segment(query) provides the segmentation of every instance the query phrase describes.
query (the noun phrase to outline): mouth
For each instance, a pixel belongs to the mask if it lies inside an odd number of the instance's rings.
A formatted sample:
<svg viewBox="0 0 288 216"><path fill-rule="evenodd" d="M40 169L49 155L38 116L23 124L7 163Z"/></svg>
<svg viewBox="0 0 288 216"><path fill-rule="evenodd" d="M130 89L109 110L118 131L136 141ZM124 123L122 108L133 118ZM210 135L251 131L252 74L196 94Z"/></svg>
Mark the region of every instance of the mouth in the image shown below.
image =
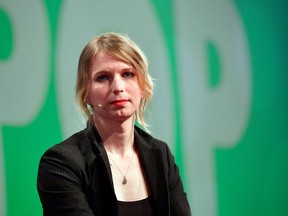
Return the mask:
<svg viewBox="0 0 288 216"><path fill-rule="evenodd" d="M118 100L114 100L110 102L111 105L122 106L126 104L128 102L130 102L130 100L126 99L122 99Z"/></svg>

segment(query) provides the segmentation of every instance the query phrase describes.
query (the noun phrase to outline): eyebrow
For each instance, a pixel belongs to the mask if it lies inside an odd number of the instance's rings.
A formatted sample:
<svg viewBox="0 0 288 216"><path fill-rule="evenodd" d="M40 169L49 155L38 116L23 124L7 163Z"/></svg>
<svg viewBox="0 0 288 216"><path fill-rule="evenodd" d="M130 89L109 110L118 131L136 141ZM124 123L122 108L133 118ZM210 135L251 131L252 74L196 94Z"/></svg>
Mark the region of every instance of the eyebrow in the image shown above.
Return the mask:
<svg viewBox="0 0 288 216"><path fill-rule="evenodd" d="M97 71L97 70L92 71L93 74L104 73L109 73L112 71L105 69L101 69ZM129 67L125 67L120 70L120 72L130 71L135 72L134 68L130 66Z"/></svg>

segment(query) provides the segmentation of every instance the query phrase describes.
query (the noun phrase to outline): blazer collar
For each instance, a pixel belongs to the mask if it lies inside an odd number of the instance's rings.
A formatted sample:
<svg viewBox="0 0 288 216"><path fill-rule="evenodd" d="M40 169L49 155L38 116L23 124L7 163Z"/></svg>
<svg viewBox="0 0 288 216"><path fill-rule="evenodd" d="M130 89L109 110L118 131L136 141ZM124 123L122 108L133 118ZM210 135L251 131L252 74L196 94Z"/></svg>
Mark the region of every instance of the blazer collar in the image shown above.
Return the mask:
<svg viewBox="0 0 288 216"><path fill-rule="evenodd" d="M109 176L110 183L112 188L114 188L113 184L113 180L109 162L108 156L103 145L102 138L101 138L99 133L94 125L88 123L87 125L86 132L90 143L93 143L93 147L97 157L101 158L107 171L107 175Z"/></svg>
<svg viewBox="0 0 288 216"><path fill-rule="evenodd" d="M140 158L148 185L152 199L158 212L157 215L169 215L169 207L167 175L165 170L164 161L165 159L161 149L158 147L157 143L161 141L154 138L150 135L135 125L134 137L134 141L135 145L139 152ZM112 189L114 188L112 175L107 154L102 143L102 140L95 126L91 126L87 131L90 142L95 144L93 145L97 153L103 160L109 177Z"/></svg>
<svg viewBox="0 0 288 216"><path fill-rule="evenodd" d="M139 151L140 157L149 188L151 195L157 209L157 215L169 215L169 207L167 174L165 171L164 161L165 159L161 149L158 147L157 143L161 141L154 138L139 128L135 126L135 131L134 140L135 144Z"/></svg>

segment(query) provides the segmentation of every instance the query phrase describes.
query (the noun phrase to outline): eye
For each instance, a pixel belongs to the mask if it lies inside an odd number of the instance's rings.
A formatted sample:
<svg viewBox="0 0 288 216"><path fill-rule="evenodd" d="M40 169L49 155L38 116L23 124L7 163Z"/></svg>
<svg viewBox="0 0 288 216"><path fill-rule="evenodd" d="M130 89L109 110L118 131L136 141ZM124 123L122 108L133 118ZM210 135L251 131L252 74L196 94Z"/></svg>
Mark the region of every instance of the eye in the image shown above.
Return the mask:
<svg viewBox="0 0 288 216"><path fill-rule="evenodd" d="M108 80L108 75L103 74L99 76L98 76L96 80L99 82L103 82L107 80Z"/></svg>
<svg viewBox="0 0 288 216"><path fill-rule="evenodd" d="M131 72L125 72L121 75L125 78L129 78L127 79L132 78L135 76L135 73Z"/></svg>

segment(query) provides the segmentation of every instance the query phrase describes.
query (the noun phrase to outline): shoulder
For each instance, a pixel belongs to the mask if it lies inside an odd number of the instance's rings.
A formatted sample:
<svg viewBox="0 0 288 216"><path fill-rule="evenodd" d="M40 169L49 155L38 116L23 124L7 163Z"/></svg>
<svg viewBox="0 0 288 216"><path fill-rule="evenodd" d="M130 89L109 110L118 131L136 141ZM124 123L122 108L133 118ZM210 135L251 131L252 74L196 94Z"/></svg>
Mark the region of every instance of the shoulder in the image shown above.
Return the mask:
<svg viewBox="0 0 288 216"><path fill-rule="evenodd" d="M44 155L49 153L50 152L65 152L68 154L77 154L80 152L78 151L84 150L83 148L87 147L87 143L84 131L80 131L80 132L74 134L68 138L63 141L59 143L54 145L48 149L47 150L44 154Z"/></svg>
<svg viewBox="0 0 288 216"><path fill-rule="evenodd" d="M140 128L136 126L135 127L135 143L137 147L138 148L144 150L154 150L162 152L162 154L168 156L166 155L172 156L170 149L167 143L162 140L159 139L146 132Z"/></svg>
<svg viewBox="0 0 288 216"><path fill-rule="evenodd" d="M79 171L85 168L86 165L89 164L89 161L93 161L95 154L93 154L93 142L92 144L88 137L92 135L88 133L86 129L74 134L65 140L51 147L45 151L41 158L40 162L40 166L63 166L67 168L69 167L74 170L78 170Z"/></svg>
<svg viewBox="0 0 288 216"><path fill-rule="evenodd" d="M142 129L136 126L135 127L135 142L136 142L142 146L144 145L145 147L152 148L167 148L167 143L161 140L156 138Z"/></svg>

